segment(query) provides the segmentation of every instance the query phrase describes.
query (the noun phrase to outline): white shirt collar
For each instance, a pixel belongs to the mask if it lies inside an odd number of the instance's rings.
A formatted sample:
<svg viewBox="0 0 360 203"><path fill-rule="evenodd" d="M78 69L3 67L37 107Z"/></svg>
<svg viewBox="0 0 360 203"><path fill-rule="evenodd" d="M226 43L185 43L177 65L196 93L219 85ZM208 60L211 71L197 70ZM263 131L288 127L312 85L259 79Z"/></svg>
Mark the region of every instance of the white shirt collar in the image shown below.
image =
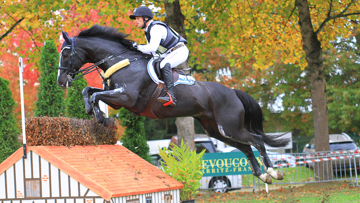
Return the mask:
<svg viewBox="0 0 360 203"><path fill-rule="evenodd" d="M146 28L145 27L144 31L147 32L148 28L153 21L153 20L148 21L150 22Z"/></svg>

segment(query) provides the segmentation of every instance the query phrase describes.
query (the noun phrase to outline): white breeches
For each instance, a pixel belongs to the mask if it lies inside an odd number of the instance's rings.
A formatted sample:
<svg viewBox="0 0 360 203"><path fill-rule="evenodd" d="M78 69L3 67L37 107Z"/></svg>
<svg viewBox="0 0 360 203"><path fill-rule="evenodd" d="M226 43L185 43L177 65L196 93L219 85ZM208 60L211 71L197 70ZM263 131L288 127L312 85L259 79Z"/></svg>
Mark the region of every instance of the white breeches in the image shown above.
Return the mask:
<svg viewBox="0 0 360 203"><path fill-rule="evenodd" d="M164 67L166 63L170 63L172 69L173 68L174 68L187 60L189 53L189 51L186 45L177 49L172 52L167 52L161 55L162 58L165 58L161 61L160 65L160 69Z"/></svg>

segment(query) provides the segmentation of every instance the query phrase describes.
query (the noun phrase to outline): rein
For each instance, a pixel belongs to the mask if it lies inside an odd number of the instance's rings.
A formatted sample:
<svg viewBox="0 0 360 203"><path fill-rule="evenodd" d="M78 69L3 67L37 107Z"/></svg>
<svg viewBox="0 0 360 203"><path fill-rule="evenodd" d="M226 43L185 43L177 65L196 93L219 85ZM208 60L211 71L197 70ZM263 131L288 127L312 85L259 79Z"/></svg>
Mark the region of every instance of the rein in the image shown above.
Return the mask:
<svg viewBox="0 0 360 203"><path fill-rule="evenodd" d="M127 51L125 48L123 51L118 54L114 56L114 55L109 56L105 58L100 61L97 62L92 65L91 65L73 73L71 74L75 75L79 73L81 73L80 75L75 78L70 80L70 82L71 82L79 78L80 77L90 73L96 70L98 70L97 71L103 80L104 82L105 80L98 69L100 68L98 66L108 61L110 61L118 57ZM135 60L130 60L132 61L136 61L137 59L136 57Z"/></svg>
<svg viewBox="0 0 360 203"><path fill-rule="evenodd" d="M112 60L118 57L128 51L127 47L119 53L115 55L111 55L93 64L82 69L77 71L72 67L74 58L75 55L79 57L84 64L86 63L78 54L75 49L75 39L73 39L71 45L70 45L63 47L60 53L60 62L58 70L59 69L68 70L69 72L67 76L68 80L68 81L72 82L83 76L92 72L96 70L99 74L102 79L105 86L107 86L107 85L106 81L110 78L104 78L100 72L98 66L104 63ZM61 65L62 51L66 49L71 49L71 53L70 57L69 68L60 66ZM128 61L131 62L138 60L138 58L134 58ZM77 74L81 73L80 75L74 78L71 78Z"/></svg>
<svg viewBox="0 0 360 203"><path fill-rule="evenodd" d="M69 70L70 73L67 76L69 81L72 82L85 75L97 70L100 75L99 67L98 66L108 61L110 61L118 57L127 51L127 48L126 48L122 51L116 55L111 55L91 65L80 70L76 71L72 68L72 63L74 54L76 54L82 61L85 65L85 62L77 53L73 47L74 46L65 46L61 51L61 53L64 49L68 49L70 48L72 49L70 61L70 68L66 67L63 67L59 66L59 69L68 70ZM70 77L79 74L77 73L81 73L80 75L75 78ZM129 61L135 61L138 59L136 58L132 60ZM105 79L101 76L104 81Z"/></svg>

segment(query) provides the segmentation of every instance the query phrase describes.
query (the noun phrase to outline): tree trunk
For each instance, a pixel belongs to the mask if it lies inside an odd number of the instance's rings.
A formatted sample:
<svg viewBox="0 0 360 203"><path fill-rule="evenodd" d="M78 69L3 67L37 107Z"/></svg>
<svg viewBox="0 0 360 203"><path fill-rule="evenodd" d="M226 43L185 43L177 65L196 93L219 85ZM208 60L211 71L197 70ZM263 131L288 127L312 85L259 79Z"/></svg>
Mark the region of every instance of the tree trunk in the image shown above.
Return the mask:
<svg viewBox="0 0 360 203"><path fill-rule="evenodd" d="M166 12L165 23L167 24L175 30L179 34L186 39L187 39L185 31L185 28L184 23L185 17L181 12L181 8L179 2L179 0L175 0L171 3L168 2L168 0L164 0L165 8ZM186 69L190 68L189 67L189 60L187 60L187 61L179 65L177 68Z"/></svg>
<svg viewBox="0 0 360 203"><path fill-rule="evenodd" d="M175 123L177 127L178 143L178 145L180 145L182 140L185 142L183 143L187 143L191 150L195 150L194 137L195 133L194 126L194 118L192 117L178 117Z"/></svg>
<svg viewBox="0 0 360 203"><path fill-rule="evenodd" d="M166 13L165 23L166 23L175 30L183 37L186 39L185 29L184 22L185 18L183 14L181 12L181 6L180 8L179 0L175 0L171 3L168 2L168 0L164 0L165 7ZM187 143L191 150L195 150L194 139L195 134L194 125L194 118L190 117L184 117L180 118L180 117L176 119L176 120L178 139L178 145L180 145L182 139L183 141L184 139L184 143ZM178 68L184 69L188 69L189 68L188 61L187 59L187 61L179 65Z"/></svg>
<svg viewBox="0 0 360 203"><path fill-rule="evenodd" d="M302 38L303 46L303 50L305 51L308 64L307 70L310 81L311 87L311 93L314 122L315 146L316 151L330 151L329 140L328 120L327 107L327 102L325 88L325 73L324 73L322 52L321 43L318 39L313 27L311 20L311 17L309 9L309 5L307 0L296 0L296 4L298 8L299 14L299 22ZM322 170L322 168L319 170L315 170L319 178L323 180L327 180L331 178L332 172L330 165L330 170ZM320 166L324 165L322 161L319 165Z"/></svg>

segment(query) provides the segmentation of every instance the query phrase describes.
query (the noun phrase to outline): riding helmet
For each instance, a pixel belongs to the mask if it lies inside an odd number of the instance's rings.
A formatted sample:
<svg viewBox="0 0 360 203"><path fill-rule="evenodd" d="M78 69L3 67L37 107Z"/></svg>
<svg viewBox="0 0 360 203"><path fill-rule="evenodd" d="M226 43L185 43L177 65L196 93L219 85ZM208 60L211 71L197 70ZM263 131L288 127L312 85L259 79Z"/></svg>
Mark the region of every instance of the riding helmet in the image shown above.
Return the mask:
<svg viewBox="0 0 360 203"><path fill-rule="evenodd" d="M135 9L133 14L131 16L130 14L130 19L135 19L136 16L146 17L150 19L153 19L153 15L152 11L147 7L145 6L141 6L136 9Z"/></svg>

